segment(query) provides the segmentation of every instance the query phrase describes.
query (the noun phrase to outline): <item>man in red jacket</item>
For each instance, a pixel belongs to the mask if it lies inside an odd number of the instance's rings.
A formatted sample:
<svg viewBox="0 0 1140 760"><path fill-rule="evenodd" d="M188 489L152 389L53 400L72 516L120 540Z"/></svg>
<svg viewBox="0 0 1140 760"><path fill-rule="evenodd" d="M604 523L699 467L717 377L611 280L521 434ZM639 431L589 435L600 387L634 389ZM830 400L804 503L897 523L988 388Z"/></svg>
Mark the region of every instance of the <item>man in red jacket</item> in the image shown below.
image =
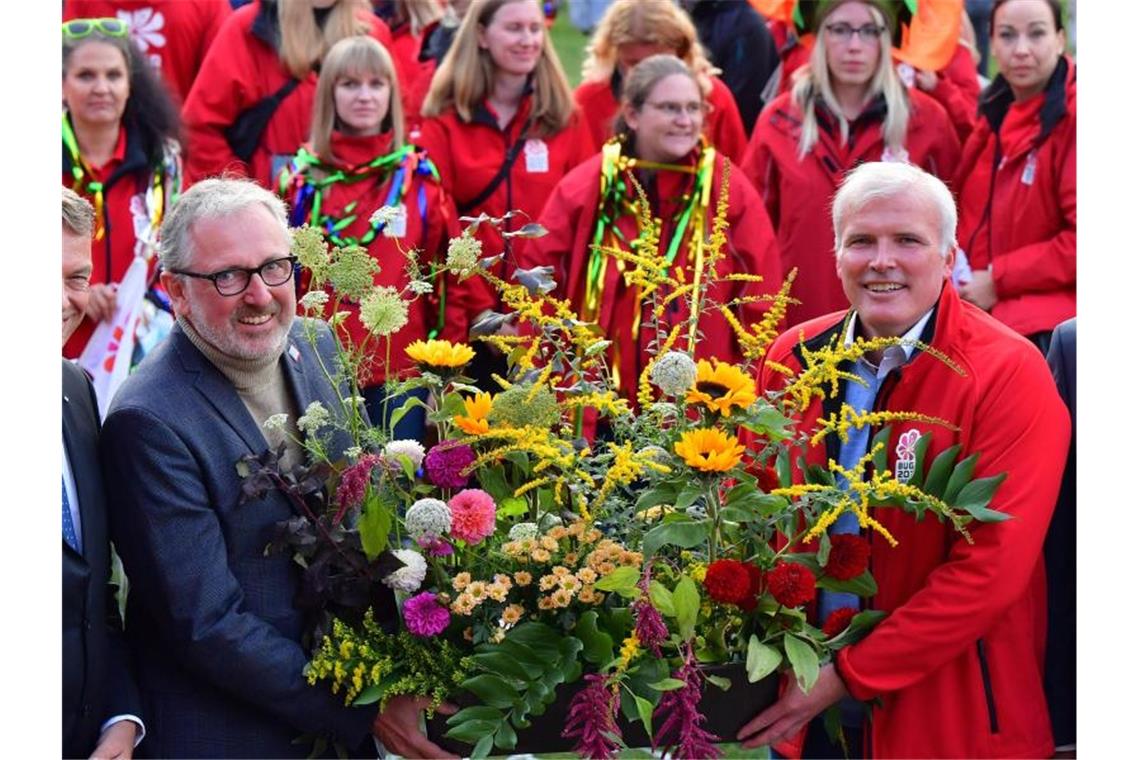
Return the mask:
<svg viewBox="0 0 1140 760"><path fill-rule="evenodd" d="M740 732L746 746L778 745L781 752L821 755L819 721L810 724L805 748L803 728L825 709L847 697L875 703L861 743L850 750L868 757L1043 757L1052 755L1053 744L1042 682L1046 588L1041 549L1058 491L1069 438L1069 419L1040 354L1029 342L958 296L949 282L955 248L956 213L952 195L939 179L901 163L865 163L845 178L832 207L837 271L853 310L813 319L778 337L766 359L795 369L803 365L802 352L836 340L841 345L858 337L899 337L909 342L870 353L843 368L866 383L842 383L837 398L817 399L799 418L811 422L859 396L869 410L916 412L952 422L954 429L910 420L895 423L887 447L889 469L904 483L915 465L912 441L931 431L930 456L958 443L965 453L979 452L975 478L1007 473L991 505L1013 519L970 526L971 542L937 519L918 520L899 509L873 508L873 516L900 542L895 549L873 532L871 563L879 586L870 606L888 614L865 639L841 650L807 695L791 683L778 702L755 717ZM808 451L808 464L845 459L848 445L832 439ZM766 364L760 382L765 389L777 389L787 379ZM933 347L943 358L914 348L913 339Z"/></svg>

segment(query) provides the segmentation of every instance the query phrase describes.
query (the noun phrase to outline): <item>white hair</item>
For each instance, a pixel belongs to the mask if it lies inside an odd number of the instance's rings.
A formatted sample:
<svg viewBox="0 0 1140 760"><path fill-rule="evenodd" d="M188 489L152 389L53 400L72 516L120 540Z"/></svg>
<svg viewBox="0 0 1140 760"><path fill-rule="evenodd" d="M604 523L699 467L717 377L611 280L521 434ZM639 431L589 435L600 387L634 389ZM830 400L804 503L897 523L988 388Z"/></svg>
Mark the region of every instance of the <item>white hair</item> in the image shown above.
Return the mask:
<svg viewBox="0 0 1140 760"><path fill-rule="evenodd" d="M953 196L947 186L938 178L912 165L899 162L867 162L860 165L846 175L833 200L832 215L836 256L841 249L842 229L847 219L854 213L873 201L901 196L917 196L939 212L939 249L944 259L956 248L957 212Z"/></svg>
<svg viewBox="0 0 1140 760"><path fill-rule="evenodd" d="M161 227L158 249L160 263L166 271L188 269L193 258L193 244L190 232L194 224L204 218L226 217L251 206L260 205L267 209L280 225L284 236L289 234L286 206L278 197L251 180L219 177L202 180L181 195L166 215Z"/></svg>

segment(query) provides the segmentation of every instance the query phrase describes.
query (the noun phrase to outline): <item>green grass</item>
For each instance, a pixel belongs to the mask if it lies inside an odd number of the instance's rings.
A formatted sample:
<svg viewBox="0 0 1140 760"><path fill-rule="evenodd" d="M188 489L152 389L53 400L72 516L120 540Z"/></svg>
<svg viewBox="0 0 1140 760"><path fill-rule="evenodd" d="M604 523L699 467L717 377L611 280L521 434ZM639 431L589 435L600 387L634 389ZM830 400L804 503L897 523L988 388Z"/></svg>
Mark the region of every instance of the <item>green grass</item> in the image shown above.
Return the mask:
<svg viewBox="0 0 1140 760"><path fill-rule="evenodd" d="M559 11L555 22L550 31L553 43L572 88L576 87L581 79L581 68L585 55L585 48L590 38L581 32L570 23L569 11L564 5Z"/></svg>

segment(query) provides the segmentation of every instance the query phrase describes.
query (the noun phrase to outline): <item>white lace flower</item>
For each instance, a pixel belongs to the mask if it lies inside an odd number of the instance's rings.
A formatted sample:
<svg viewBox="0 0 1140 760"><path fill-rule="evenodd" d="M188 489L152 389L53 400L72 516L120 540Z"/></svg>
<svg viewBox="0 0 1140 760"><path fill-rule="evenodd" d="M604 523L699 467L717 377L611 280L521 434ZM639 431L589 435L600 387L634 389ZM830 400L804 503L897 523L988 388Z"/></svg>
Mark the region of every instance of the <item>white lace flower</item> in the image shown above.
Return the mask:
<svg viewBox="0 0 1140 760"><path fill-rule="evenodd" d="M430 282L423 280L414 280L409 283L409 289L416 294L426 294L434 292L434 285Z"/></svg>
<svg viewBox="0 0 1140 760"><path fill-rule="evenodd" d="M397 461L398 456L402 455L408 457L414 470L419 469L425 456L425 450L422 444L418 441L410 439L403 439L389 442L385 445L384 454L385 458L390 460Z"/></svg>
<svg viewBox="0 0 1140 760"><path fill-rule="evenodd" d="M522 540L528 538L535 538L538 534L538 524L531 522L523 522L512 526L508 534L508 539L512 541Z"/></svg>
<svg viewBox="0 0 1140 760"><path fill-rule="evenodd" d="M307 312L317 312L322 311L324 306L328 303L329 299L328 293L322 290L313 290L305 294L300 301L300 306Z"/></svg>
<svg viewBox="0 0 1140 760"><path fill-rule="evenodd" d="M300 430L307 435L313 435L322 427L330 424L331 416L328 411L319 401L314 401L308 405L304 413L297 421L297 425Z"/></svg>
<svg viewBox="0 0 1140 760"><path fill-rule="evenodd" d="M272 431L284 429L288 420L288 415L283 413L278 413L271 416L264 421L262 427L266 430Z"/></svg>
<svg viewBox="0 0 1140 760"><path fill-rule="evenodd" d="M345 456L351 461L357 461L363 454L363 449L359 446L351 446L345 450Z"/></svg>
<svg viewBox="0 0 1140 760"><path fill-rule="evenodd" d="M679 396L683 394L695 383L697 376L697 366L693 360L688 354L678 351L670 351L663 355L654 365L650 372L650 380L666 394L672 396Z"/></svg>
<svg viewBox="0 0 1140 760"><path fill-rule="evenodd" d="M445 502L434 498L423 498L418 500L410 507L405 516L405 527L412 539L437 538L449 534L451 527L451 511Z"/></svg>
<svg viewBox="0 0 1140 760"><path fill-rule="evenodd" d="M460 236L452 238L449 242L445 266L455 274L467 274L478 265L478 260L482 250L482 242L466 232Z"/></svg>
<svg viewBox="0 0 1140 760"><path fill-rule="evenodd" d="M423 583L427 570L426 562L419 552L409 549L398 549L392 553L405 565L383 578L381 582L395 591L409 594L418 590Z"/></svg>

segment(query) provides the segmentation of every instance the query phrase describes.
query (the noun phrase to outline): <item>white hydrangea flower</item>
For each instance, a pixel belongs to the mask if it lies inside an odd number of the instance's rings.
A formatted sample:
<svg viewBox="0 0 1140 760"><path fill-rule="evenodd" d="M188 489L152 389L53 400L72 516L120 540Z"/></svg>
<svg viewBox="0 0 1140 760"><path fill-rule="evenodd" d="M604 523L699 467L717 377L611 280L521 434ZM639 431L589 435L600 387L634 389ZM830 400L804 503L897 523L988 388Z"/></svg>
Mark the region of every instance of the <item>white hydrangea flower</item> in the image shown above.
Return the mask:
<svg viewBox="0 0 1140 760"><path fill-rule="evenodd" d="M517 541L529 538L535 538L538 533L538 524L531 522L522 522L511 527L508 534L508 539L512 541Z"/></svg>
<svg viewBox="0 0 1140 760"><path fill-rule="evenodd" d="M381 582L395 591L409 594L419 590L426 576L427 565L425 560L420 553L410 549L398 549L392 553L405 565L383 578Z"/></svg>
<svg viewBox="0 0 1140 760"><path fill-rule="evenodd" d="M331 423L331 416L327 409L318 401L314 401L309 404L304 413L297 421L297 426L302 432L308 435L313 435L322 427Z"/></svg>
<svg viewBox="0 0 1140 760"><path fill-rule="evenodd" d="M399 455L407 456L411 462L414 470L419 469L425 456L425 450L422 444L418 441L411 439L403 439L389 442L385 445L384 454L386 459L396 462Z"/></svg>
<svg viewBox="0 0 1140 760"><path fill-rule="evenodd" d="M697 366L693 360L688 354L678 351L669 351L656 362L650 372L650 380L666 394L672 396L679 396L685 393L695 383L697 376Z"/></svg>
<svg viewBox="0 0 1140 760"><path fill-rule="evenodd" d="M312 290L305 294L300 300L301 307L307 312L320 312L329 301L329 297L327 292L320 290Z"/></svg>
<svg viewBox="0 0 1140 760"><path fill-rule="evenodd" d="M263 426L264 429L269 431L285 429L288 419L288 415L283 413L278 413L271 416L264 421Z"/></svg>
<svg viewBox="0 0 1140 760"><path fill-rule="evenodd" d="M424 538L437 538L449 534L451 527L451 511L445 502L434 498L423 498L416 501L409 509L405 516L405 527L411 537L417 540Z"/></svg>
<svg viewBox="0 0 1140 760"><path fill-rule="evenodd" d="M390 225L400 217L400 211L398 207L386 205L377 209L370 218L370 224L379 224Z"/></svg>

